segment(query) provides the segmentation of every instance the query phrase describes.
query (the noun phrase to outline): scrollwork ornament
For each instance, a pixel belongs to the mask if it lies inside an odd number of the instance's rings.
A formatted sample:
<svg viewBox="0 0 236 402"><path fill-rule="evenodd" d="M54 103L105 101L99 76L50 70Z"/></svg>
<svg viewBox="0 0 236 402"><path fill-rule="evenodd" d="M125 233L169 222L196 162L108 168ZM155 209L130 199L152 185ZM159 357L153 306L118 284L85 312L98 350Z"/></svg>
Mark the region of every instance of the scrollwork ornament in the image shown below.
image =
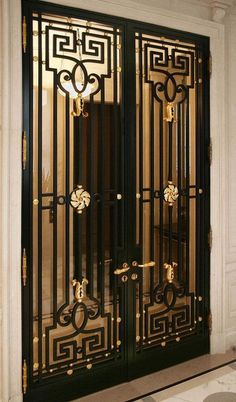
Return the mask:
<svg viewBox="0 0 236 402"><path fill-rule="evenodd" d="M71 192L70 197L70 205L75 209L77 213L82 214L83 210L84 209L89 206L90 202L90 194L86 191L84 190L82 186L78 185L76 189Z"/></svg>
<svg viewBox="0 0 236 402"><path fill-rule="evenodd" d="M173 206L174 202L176 201L179 196L178 188L172 183L170 181L164 190L164 199L167 203L168 201L169 206Z"/></svg>

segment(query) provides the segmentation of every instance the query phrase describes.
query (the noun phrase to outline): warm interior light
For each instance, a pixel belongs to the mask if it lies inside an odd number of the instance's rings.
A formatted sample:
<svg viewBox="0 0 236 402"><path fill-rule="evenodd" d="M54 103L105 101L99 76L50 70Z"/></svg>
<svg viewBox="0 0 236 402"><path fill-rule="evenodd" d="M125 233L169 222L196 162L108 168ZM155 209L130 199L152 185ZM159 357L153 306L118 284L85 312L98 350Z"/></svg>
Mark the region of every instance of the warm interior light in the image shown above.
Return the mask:
<svg viewBox="0 0 236 402"><path fill-rule="evenodd" d="M65 90L69 92L69 94L72 99L76 99L78 96L79 95L83 98L90 95L91 94L93 89L93 85L89 83L86 85L85 89L82 93L78 93L74 88L74 87L71 82L67 82L65 81L62 85ZM83 85L82 83L77 81L76 84L78 91L81 91L83 87ZM64 91L62 91L59 87L59 92L64 96L66 95Z"/></svg>

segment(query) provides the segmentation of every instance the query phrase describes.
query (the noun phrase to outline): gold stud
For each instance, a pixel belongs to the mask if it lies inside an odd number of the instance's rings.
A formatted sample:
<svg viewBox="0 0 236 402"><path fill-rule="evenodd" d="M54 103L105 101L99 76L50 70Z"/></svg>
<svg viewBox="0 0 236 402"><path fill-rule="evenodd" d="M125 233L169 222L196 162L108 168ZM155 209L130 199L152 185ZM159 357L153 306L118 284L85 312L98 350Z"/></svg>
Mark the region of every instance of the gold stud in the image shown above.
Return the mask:
<svg viewBox="0 0 236 402"><path fill-rule="evenodd" d="M199 323L200 322L202 322L202 317L200 315L198 318Z"/></svg>
<svg viewBox="0 0 236 402"><path fill-rule="evenodd" d="M87 369L89 369L89 371L92 367L92 364L91 363L87 365Z"/></svg>
<svg viewBox="0 0 236 402"><path fill-rule="evenodd" d="M34 199L33 202L34 205L38 205L39 204L39 200L38 199Z"/></svg>
<svg viewBox="0 0 236 402"><path fill-rule="evenodd" d="M34 343L36 343L40 340L39 339L38 337L34 337L33 340Z"/></svg>
<svg viewBox="0 0 236 402"><path fill-rule="evenodd" d="M204 300L203 299L202 296L199 296L198 299L200 301Z"/></svg>
<svg viewBox="0 0 236 402"><path fill-rule="evenodd" d="M202 194L203 193L203 189L199 188L199 194Z"/></svg>
<svg viewBox="0 0 236 402"><path fill-rule="evenodd" d="M198 81L201 85L202 82L202 79L200 77Z"/></svg>
<svg viewBox="0 0 236 402"><path fill-rule="evenodd" d="M117 198L118 200L122 199L122 194L117 194Z"/></svg>
<svg viewBox="0 0 236 402"><path fill-rule="evenodd" d="M139 342L140 340L140 336L136 336L136 342Z"/></svg>
<svg viewBox="0 0 236 402"><path fill-rule="evenodd" d="M68 374L69 376L73 374L73 370L71 369L70 368L67 372L67 376Z"/></svg>
<svg viewBox="0 0 236 402"><path fill-rule="evenodd" d="M136 316L136 318L140 318L141 314L140 316L140 313L137 313Z"/></svg>
<svg viewBox="0 0 236 402"><path fill-rule="evenodd" d="M179 342L180 341L180 337L177 337L176 340L176 342Z"/></svg>
<svg viewBox="0 0 236 402"><path fill-rule="evenodd" d="M139 199L141 198L141 194L140 193L136 193L136 198Z"/></svg>
<svg viewBox="0 0 236 402"><path fill-rule="evenodd" d="M33 369L36 370L39 368L39 363L34 363L33 365Z"/></svg>
<svg viewBox="0 0 236 402"><path fill-rule="evenodd" d="M117 67L117 72L121 72L122 71L121 67Z"/></svg>
<svg viewBox="0 0 236 402"><path fill-rule="evenodd" d="M116 346L120 346L121 345L121 341L119 339L116 344L118 345Z"/></svg>
<svg viewBox="0 0 236 402"><path fill-rule="evenodd" d="M119 323L121 322L121 318L119 316L117 319L118 324Z"/></svg>
<svg viewBox="0 0 236 402"><path fill-rule="evenodd" d="M166 345L166 342L162 342L161 345L163 347L167 346Z"/></svg>
<svg viewBox="0 0 236 402"><path fill-rule="evenodd" d="M199 65L200 64L202 63L202 59L200 57L198 60Z"/></svg>

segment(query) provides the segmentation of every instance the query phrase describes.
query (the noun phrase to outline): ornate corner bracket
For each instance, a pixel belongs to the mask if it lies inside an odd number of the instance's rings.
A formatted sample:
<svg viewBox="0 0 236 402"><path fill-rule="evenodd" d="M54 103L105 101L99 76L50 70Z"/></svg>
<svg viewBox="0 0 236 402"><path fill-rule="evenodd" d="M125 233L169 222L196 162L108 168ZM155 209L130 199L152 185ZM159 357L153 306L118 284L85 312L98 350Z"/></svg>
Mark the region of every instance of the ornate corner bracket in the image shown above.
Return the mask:
<svg viewBox="0 0 236 402"><path fill-rule="evenodd" d="M226 15L228 9L233 5L234 1L232 0L221 0L217 1L213 0L210 0L210 5L212 8L212 20L219 23L222 23L224 18Z"/></svg>

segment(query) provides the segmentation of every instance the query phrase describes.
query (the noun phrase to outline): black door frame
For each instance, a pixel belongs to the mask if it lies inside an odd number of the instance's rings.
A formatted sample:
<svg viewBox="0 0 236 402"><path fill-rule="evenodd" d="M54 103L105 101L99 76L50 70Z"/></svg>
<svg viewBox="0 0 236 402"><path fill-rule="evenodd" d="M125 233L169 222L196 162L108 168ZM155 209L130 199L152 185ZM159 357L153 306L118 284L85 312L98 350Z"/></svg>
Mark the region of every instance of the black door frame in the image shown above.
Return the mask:
<svg viewBox="0 0 236 402"><path fill-rule="evenodd" d="M167 350L149 350L137 360L133 358L135 351L129 339L135 338L133 321L130 320L127 329L130 337L125 336L126 342L127 359L129 363L129 368L122 365L109 366L109 377L107 373L107 366L101 364L98 368L83 376L71 378L61 378L57 386L52 388L52 380L47 380L44 385L35 386L31 384L24 398L25 401L65 401L78 397L78 382L84 385L79 390L79 396L94 392L100 389L111 386L168 366L183 361L209 352L209 332L206 322L204 326L204 332L195 337L195 348L191 348L191 339L187 340L181 344L177 344ZM179 40L194 41L202 50L207 61L209 54L209 38L199 35L141 22L92 12L43 2L35 0L23 0L23 14L29 21L32 11L45 12L68 16L73 16L122 26L126 37L124 52L129 55L136 53L132 34L137 30L153 33L157 31L162 36L167 35ZM207 239L210 226L210 173L207 149L210 141L209 118L209 76L207 62L203 63L204 100L202 121L200 122L201 136L200 151L203 156L199 167L204 181L201 185L207 190L202 205L202 212L205 218L198 235L202 252L201 259L204 265L204 279L201 283L201 292L205 299L203 315L208 317L209 309L210 256ZM125 67L124 86L126 87L125 110L129 107L129 113L124 115L124 123L126 132L131 134L125 138L125 149L129 149L130 155L135 155L135 93L131 90L135 85L135 72L134 58L125 57ZM25 247L28 252L27 256L29 264L32 259L30 252L32 246L30 222L32 221L32 207L30 197L32 188L31 167L31 160L23 172L22 187L22 201L23 205L22 214L22 251ZM32 145L29 133L33 125L28 116L32 116L33 109L29 83L32 79L30 65L30 56L28 52L23 55L23 77L24 81L23 94L23 122L27 137L27 155L32 154ZM28 318L32 316L30 301L33 293L29 284L33 281L29 270L29 278L27 286L22 288L23 322L23 359L30 363L32 353L30 343L32 336ZM124 167L127 199L125 209L125 216L126 222L134 221L135 189L135 183L131 179L135 171L135 158L125 158ZM136 258L137 251L135 247L135 235L134 226L129 224L126 233L127 255L130 259L129 263ZM128 283L128 291L124 296L125 298L129 294L132 300L127 300L128 310L128 316L132 317L131 307L135 297L132 284ZM31 47L31 32L28 28L27 35L27 46ZM148 360L148 366L143 365ZM101 381L106 378L105 384Z"/></svg>

